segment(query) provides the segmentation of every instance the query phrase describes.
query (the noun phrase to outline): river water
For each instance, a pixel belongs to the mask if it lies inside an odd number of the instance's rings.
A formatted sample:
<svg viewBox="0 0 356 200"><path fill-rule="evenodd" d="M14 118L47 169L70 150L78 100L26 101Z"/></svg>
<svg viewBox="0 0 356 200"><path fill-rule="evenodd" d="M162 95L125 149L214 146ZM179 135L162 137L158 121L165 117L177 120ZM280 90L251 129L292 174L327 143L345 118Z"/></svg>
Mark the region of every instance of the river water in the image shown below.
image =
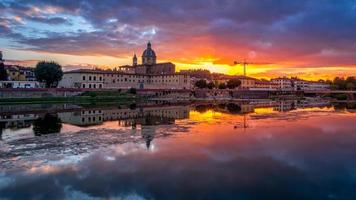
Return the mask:
<svg viewBox="0 0 356 200"><path fill-rule="evenodd" d="M355 104L334 104L320 99L316 100L278 102L270 101L258 101L226 103L163 104L149 103L134 105L72 105L68 104L56 105L21 105L0 106L0 199L160 199L278 199L356 199L356 114Z"/></svg>

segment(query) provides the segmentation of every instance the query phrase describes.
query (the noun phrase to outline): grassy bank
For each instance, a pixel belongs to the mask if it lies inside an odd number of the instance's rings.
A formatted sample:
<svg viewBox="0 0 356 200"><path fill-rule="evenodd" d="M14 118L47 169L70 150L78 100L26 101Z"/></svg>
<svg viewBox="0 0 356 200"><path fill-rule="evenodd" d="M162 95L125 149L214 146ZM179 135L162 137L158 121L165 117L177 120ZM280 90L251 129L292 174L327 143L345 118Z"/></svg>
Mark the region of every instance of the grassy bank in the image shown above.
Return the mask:
<svg viewBox="0 0 356 200"><path fill-rule="evenodd" d="M37 104L42 103L40 104L51 103L76 103L85 104L113 102L116 103L125 103L134 102L140 99L137 95L129 93L111 92L104 91L102 92L86 92L78 96L68 97L45 97L23 98L4 98L0 99L0 104L4 105L7 104Z"/></svg>

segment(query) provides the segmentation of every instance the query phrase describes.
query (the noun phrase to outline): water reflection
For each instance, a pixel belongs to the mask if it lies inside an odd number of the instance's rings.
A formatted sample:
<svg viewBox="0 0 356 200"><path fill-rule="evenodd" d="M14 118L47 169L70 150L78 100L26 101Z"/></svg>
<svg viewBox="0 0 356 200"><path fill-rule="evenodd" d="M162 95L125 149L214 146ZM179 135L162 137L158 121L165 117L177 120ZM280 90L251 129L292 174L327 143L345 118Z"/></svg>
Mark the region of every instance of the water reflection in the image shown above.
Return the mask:
<svg viewBox="0 0 356 200"><path fill-rule="evenodd" d="M47 134L55 133L59 133L62 127L61 120L58 116L57 114L53 114L47 113L43 116L41 116L35 120L34 119L33 126L33 131L36 136L39 136Z"/></svg>
<svg viewBox="0 0 356 200"><path fill-rule="evenodd" d="M159 105L151 104L139 105L92 107L67 105L61 108L27 109L25 113L18 110L2 115L1 122L4 137L0 149L0 163L1 167L0 180L0 198L17 199L90 199L94 198L143 199L355 199L356 170L356 137L355 132L356 116L353 112L355 107L339 104L335 106L326 101L313 100L278 102L270 101L248 102L204 103L185 105ZM32 130L43 130L40 137L23 137L27 134L34 134ZM43 133L60 132L44 136ZM57 124L50 128L47 123ZM16 133L20 137L10 137Z"/></svg>

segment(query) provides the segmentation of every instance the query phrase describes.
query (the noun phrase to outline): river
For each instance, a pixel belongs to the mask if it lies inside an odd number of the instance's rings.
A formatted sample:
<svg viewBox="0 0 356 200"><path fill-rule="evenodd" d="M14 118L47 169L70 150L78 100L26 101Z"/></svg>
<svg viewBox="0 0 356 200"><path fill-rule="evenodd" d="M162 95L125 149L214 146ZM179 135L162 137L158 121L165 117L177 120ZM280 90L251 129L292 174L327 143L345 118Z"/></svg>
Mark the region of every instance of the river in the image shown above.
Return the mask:
<svg viewBox="0 0 356 200"><path fill-rule="evenodd" d="M273 101L259 101L200 103L151 103L124 105L74 105L70 104L50 105L0 105L0 199L137 199L141 200L194 199L314 199L356 199L356 103L336 104L319 100L277 102Z"/></svg>

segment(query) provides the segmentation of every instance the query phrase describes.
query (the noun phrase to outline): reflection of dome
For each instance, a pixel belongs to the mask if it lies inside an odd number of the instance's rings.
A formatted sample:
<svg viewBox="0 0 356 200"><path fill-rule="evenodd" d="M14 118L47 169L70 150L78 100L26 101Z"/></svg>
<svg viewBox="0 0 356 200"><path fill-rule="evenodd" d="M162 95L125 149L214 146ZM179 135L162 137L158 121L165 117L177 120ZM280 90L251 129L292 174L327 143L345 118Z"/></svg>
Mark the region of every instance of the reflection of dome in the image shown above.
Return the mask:
<svg viewBox="0 0 356 200"><path fill-rule="evenodd" d="M146 50L145 49L142 55L142 64L147 65L151 65L156 64L156 55L154 51L151 47L151 43L149 42L148 42Z"/></svg>

